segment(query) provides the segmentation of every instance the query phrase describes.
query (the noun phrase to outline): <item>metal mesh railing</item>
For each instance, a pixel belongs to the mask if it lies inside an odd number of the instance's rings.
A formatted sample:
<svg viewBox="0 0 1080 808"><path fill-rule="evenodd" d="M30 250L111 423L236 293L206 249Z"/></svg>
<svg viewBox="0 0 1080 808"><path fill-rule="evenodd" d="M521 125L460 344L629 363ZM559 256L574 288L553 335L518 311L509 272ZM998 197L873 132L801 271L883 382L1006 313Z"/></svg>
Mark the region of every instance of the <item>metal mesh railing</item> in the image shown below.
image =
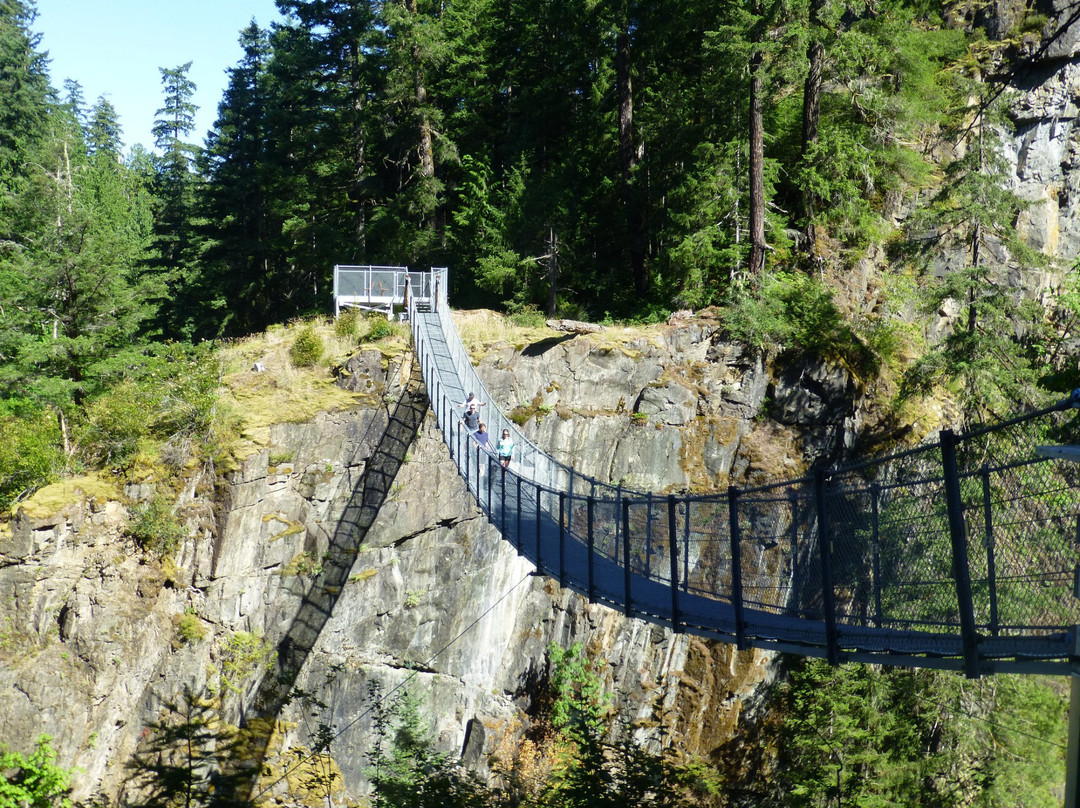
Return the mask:
<svg viewBox="0 0 1080 808"><path fill-rule="evenodd" d="M535 562L540 570L602 602L675 625L705 631L700 622L718 616L714 634L753 644L782 640L836 648L871 646L879 653L941 655L958 660L972 673L983 658L1039 654L1067 657L1065 634L1080 621L1080 603L1072 594L1080 558L1080 467L1039 457L1036 446L1080 440L1072 399L1010 422L955 436L950 432L917 449L762 487L698 496L655 494L611 486L578 473L541 452L493 403L485 414L493 437L508 428L519 450L510 471L479 447L459 422L450 397L468 389L490 403L491 399L458 338L446 301L445 269L433 273L440 344L435 346L414 320L413 331L439 426L462 475L484 512L511 543ZM432 356L437 350L453 370L443 379ZM1037 647L1001 641L1040 638L1055 643Z"/></svg>

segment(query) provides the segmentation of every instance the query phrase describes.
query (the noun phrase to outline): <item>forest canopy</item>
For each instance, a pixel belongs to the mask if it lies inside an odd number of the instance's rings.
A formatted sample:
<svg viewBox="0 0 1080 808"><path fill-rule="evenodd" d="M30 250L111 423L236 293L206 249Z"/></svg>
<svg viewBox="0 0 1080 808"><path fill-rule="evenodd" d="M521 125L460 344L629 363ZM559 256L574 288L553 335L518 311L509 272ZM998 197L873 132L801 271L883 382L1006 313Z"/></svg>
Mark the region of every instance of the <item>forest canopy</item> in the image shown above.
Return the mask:
<svg viewBox="0 0 1080 808"><path fill-rule="evenodd" d="M244 55L233 68L205 143L195 142L190 63L160 68L163 101L153 124L154 151L125 150L117 113L105 95L89 104L76 80L51 87L31 0L0 3L0 385L0 414L33 464L4 472L3 488L22 492L88 441L89 406L112 389L128 391L201 340L245 335L291 319L329 311L334 264L396 264L451 267L452 303L596 320L651 321L680 308L719 307L729 336L748 345L810 352L846 366L864 383L889 372L902 398L948 391L968 412L996 413L1075 383L1064 348L1078 309L1072 282L1049 310L1002 283L999 270L1039 266L1047 257L1027 248L1014 225L1024 205L1012 194L998 147L1009 76L1024 43L1048 26L1045 18L1021 14L1013 28L991 39L957 6L921 0L752 0L727 4L622 0L278 0L283 22L238 32ZM946 339L928 339L914 322L953 303L964 310L945 325ZM876 275L861 297L837 291L858 261L874 263ZM89 462L108 461L115 449L98 447Z"/></svg>

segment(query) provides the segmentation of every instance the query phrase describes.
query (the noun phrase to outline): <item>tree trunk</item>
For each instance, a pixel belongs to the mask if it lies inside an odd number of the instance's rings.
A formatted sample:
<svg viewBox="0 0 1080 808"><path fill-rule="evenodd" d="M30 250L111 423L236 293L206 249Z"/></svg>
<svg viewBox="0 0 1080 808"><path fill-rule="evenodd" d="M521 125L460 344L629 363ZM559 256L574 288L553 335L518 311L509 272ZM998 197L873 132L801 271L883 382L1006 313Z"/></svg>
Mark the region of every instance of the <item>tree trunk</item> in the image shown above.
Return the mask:
<svg viewBox="0 0 1080 808"><path fill-rule="evenodd" d="M763 157L762 87L763 55L760 47L761 37L761 24L755 24L752 40L754 48L750 61L749 115L750 121L750 151L749 155L750 193L749 225L751 242L750 264L749 269L751 275L758 275L764 268L765 249ZM761 16L761 7L759 1L754 3L754 16Z"/></svg>
<svg viewBox="0 0 1080 808"><path fill-rule="evenodd" d="M642 220L633 186L632 176L636 161L636 155L633 131L633 93L630 66L630 50L631 46L628 15L624 14L616 40L616 80L619 108L618 123L620 179L626 222L627 253L635 290L639 295L647 292L648 284L643 245Z"/></svg>
<svg viewBox="0 0 1080 808"><path fill-rule="evenodd" d="M414 79L415 105L419 118L419 141L420 175L424 184L431 182L435 174L432 128L427 112L427 93L423 70L424 58L421 49L414 41L411 49L412 61L415 66ZM434 228L433 211L424 211L423 227ZM408 11L415 19L418 15L416 0L407 0L406 6Z"/></svg>
<svg viewBox="0 0 1080 808"><path fill-rule="evenodd" d="M811 38L807 49L808 71L804 86L802 129L802 148L801 155L805 159L810 148L817 141L820 112L820 97L822 81L825 49L819 35L821 13L826 0L812 0L809 15ZM812 251L814 239L812 218L815 212L818 201L812 191L803 188L802 193L803 214L806 220L806 234L809 247Z"/></svg>
<svg viewBox="0 0 1080 808"><path fill-rule="evenodd" d="M554 317L557 309L558 269L557 259L558 245L557 236L553 229L549 229L548 260L548 277L549 285L547 309L547 316Z"/></svg>

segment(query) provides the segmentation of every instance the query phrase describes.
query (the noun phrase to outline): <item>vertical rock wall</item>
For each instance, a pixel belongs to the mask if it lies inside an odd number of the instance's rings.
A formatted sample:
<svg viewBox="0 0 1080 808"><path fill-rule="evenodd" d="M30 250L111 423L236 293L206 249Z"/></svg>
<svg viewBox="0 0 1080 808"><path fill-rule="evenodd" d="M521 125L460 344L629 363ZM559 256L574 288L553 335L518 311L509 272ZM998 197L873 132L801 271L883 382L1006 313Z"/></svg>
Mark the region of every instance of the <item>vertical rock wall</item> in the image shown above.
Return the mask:
<svg viewBox="0 0 1080 808"><path fill-rule="evenodd" d="M146 729L188 687L236 725L261 717L278 721L262 790L284 803L296 802L297 778L289 776L290 751L309 749L320 722L336 733L331 752L342 777L338 799L355 799L365 793L371 728L369 683L388 693L403 683L422 700L439 743L483 771L526 730L549 643L583 642L643 738L676 737L690 751L709 756L737 731L745 701L768 674L768 657L682 636L586 603L533 571L482 517L457 475L429 415L399 457L400 467L381 491L378 514L350 555L336 537L349 534L356 516L354 492L382 468L377 453L409 384L409 362L386 369L362 356L352 366L352 380L376 374L387 405L321 415L309 423L276 425L267 442L221 478L195 473L179 505L192 531L171 562L147 558L123 535L126 508L104 496L72 504L49 516L16 518L11 535L0 540L0 592L8 632L0 638L0 736L25 749L42 730L54 736L62 764L79 766L75 797L116 793L129 774L123 766L148 738ZM655 490L707 487L796 471L818 458L837 456L851 440L858 421L854 384L841 372L803 362L772 375L769 363L718 341L715 325L694 321L644 333L612 332L558 342L544 351L495 346L480 361L498 405L526 412L526 427L542 445L591 474ZM305 613L318 618L288 683L317 694L324 705L315 717L297 701L279 711L272 662ZM148 497L153 480L128 487L131 497Z"/></svg>

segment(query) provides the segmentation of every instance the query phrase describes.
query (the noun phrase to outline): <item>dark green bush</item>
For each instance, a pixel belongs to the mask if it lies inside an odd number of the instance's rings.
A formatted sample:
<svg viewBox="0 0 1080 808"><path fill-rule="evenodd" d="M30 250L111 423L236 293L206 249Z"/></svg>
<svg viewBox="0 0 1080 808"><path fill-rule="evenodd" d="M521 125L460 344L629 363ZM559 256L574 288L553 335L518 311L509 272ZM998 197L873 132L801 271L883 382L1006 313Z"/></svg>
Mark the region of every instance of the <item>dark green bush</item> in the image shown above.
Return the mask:
<svg viewBox="0 0 1080 808"><path fill-rule="evenodd" d="M290 357L294 365L298 367L310 367L316 365L322 358L325 352L325 345L322 338L311 325L302 328L297 335L290 349Z"/></svg>
<svg viewBox="0 0 1080 808"><path fill-rule="evenodd" d="M363 336L361 341L366 342L373 342L396 335L399 332L394 323L381 316L369 318L369 325L367 333Z"/></svg>

